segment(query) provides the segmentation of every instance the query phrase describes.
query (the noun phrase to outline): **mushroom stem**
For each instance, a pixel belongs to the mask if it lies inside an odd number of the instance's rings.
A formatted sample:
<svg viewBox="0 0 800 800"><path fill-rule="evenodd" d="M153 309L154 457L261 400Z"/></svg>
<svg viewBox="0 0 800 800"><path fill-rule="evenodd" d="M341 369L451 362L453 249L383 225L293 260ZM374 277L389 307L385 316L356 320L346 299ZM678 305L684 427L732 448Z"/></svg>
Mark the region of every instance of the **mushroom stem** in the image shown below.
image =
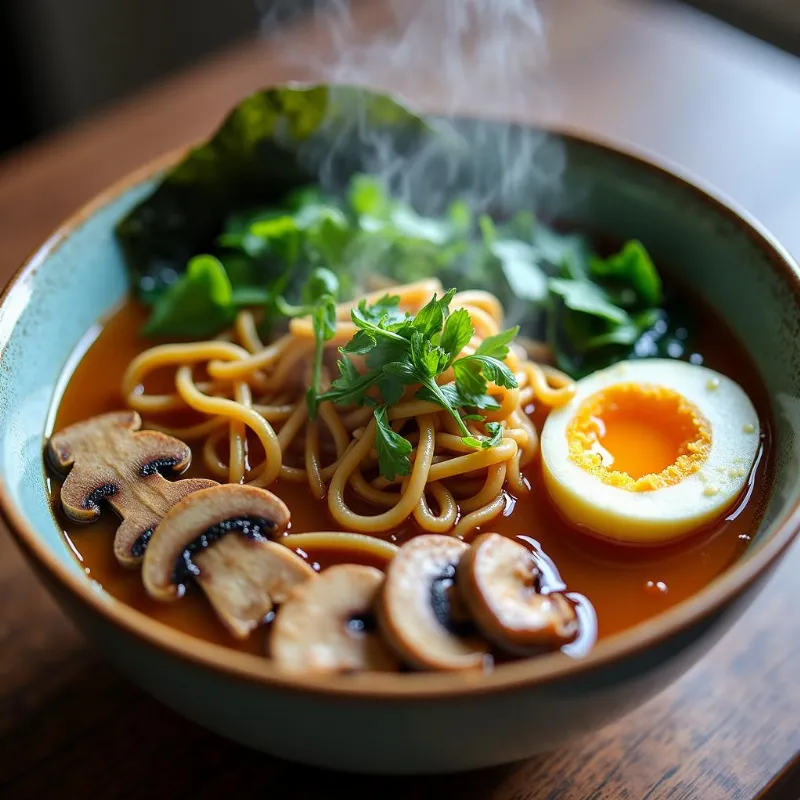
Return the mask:
<svg viewBox="0 0 800 800"><path fill-rule="evenodd" d="M192 494L173 507L156 528L145 554L142 576L146 590L154 598L167 601L180 598L186 584L193 580L201 587L223 623L236 638L245 638L261 623L274 604L284 602L295 586L316 576L316 572L299 556L284 546L268 540L267 535L281 534L288 525L290 514L285 504L271 492L250 486L226 484Z"/></svg>
<svg viewBox="0 0 800 800"><path fill-rule="evenodd" d="M315 576L314 571L293 553L280 545L263 539L255 539L240 535L227 535L221 541L194 557L194 563L198 569L196 579L221 621L236 638L244 639L260 624L276 604L284 603L293 589L301 582Z"/></svg>

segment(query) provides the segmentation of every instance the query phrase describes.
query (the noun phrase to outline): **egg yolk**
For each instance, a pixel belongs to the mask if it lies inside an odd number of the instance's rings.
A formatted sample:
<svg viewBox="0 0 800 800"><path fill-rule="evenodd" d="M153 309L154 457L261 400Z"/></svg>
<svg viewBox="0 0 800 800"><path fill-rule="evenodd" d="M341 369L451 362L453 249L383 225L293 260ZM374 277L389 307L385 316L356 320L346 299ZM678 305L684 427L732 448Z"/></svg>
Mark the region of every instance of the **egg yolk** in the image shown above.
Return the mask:
<svg viewBox="0 0 800 800"><path fill-rule="evenodd" d="M676 484L699 469L707 458L711 447L711 428L699 409L679 393L659 386L623 382L593 394L582 403L567 429L570 459L581 468L607 484L631 491L650 491Z"/></svg>

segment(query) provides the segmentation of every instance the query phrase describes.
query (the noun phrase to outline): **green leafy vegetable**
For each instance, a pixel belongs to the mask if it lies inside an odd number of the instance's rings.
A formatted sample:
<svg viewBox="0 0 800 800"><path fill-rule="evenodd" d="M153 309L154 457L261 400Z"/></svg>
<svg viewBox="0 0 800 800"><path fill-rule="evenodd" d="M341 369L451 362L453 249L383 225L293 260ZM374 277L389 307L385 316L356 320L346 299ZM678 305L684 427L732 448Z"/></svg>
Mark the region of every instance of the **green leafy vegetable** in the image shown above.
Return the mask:
<svg viewBox="0 0 800 800"><path fill-rule="evenodd" d="M592 255L588 268L577 259L563 264L562 277L550 278L549 284L552 300L550 312L548 339L556 355L559 366L573 376L579 377L623 358L652 354L652 347L637 347L638 343L648 343L662 334L654 334L655 326L664 324L661 306L663 301L661 281L648 253L639 241L630 241L618 252L604 259Z"/></svg>
<svg viewBox="0 0 800 800"><path fill-rule="evenodd" d="M312 320L318 347L327 340L332 313L327 295L343 300L355 299L376 276L401 284L435 275L447 286L490 291L498 297L510 319L522 321L525 335L547 339L559 366L576 377L623 358L653 354L683 358L688 342L676 334L689 323L673 323L665 307L661 279L643 243L628 240L618 252L603 257L592 250L586 237L549 228L525 209L492 217L463 197L443 198L482 159L476 158L466 121L425 120L391 97L352 86L278 87L255 93L240 103L206 143L194 149L159 181L154 190L118 223L117 233L137 296L153 308L144 333L151 336L198 337L215 335L230 325L240 307L257 309L263 335L303 307ZM467 315L456 312L449 318L435 305L424 312L417 327L424 340L439 330L437 342L417 348L411 366L425 373L436 364L454 361L467 341ZM345 352L365 356L370 371L394 362L407 367L399 340L379 334L364 324ZM464 383L456 388L464 407L491 408L493 401L481 387L485 371L476 363L458 368ZM388 162L420 166L410 155L425 153L423 185L402 179L390 186L369 171ZM403 319L395 304L388 300L357 310L363 321L386 331ZM375 378L362 394L366 402L378 396L395 397L404 388L399 375L388 371ZM337 279L337 292L312 287L310 278L321 268ZM487 340L478 354L504 360L506 354ZM409 332L396 329L402 340L410 342ZM440 388L425 389L439 401ZM323 172L325 187L312 182Z"/></svg>
<svg viewBox="0 0 800 800"><path fill-rule="evenodd" d="M304 306L290 306L280 295L276 300L276 305L282 314L288 317L310 316L315 337L315 352L311 382L305 394L310 418L315 419L317 412L325 344L334 337L336 329L336 300L339 288L338 280L334 274L327 269L319 268L313 272L303 289Z"/></svg>
<svg viewBox="0 0 800 800"><path fill-rule="evenodd" d="M381 474L390 479L409 467L402 437L392 431L386 422L385 406L397 402L406 386L417 386L415 397L435 404L449 412L458 425L464 442L476 448L490 447L498 443L503 433L495 426L486 424L487 438L477 439L468 428L464 419L483 421L483 417L463 409L498 408L498 403L488 395L489 384L510 388L518 386L515 376L502 360L486 353L457 357L475 333L469 315L459 310L450 315L449 307L456 290L450 290L441 298L435 296L414 316L398 315L395 303L388 297L371 306L363 301L351 311L351 318L358 330L352 341L340 349L339 376L318 400L350 405L379 404L375 412ZM488 350L503 357L515 333L514 328L489 339ZM440 385L436 380L453 365L456 381ZM351 355L365 356L367 371L361 374L350 359Z"/></svg>
<svg viewBox="0 0 800 800"><path fill-rule="evenodd" d="M199 338L213 335L232 322L235 314L233 289L224 267L216 258L206 255L195 256L189 263L186 273L170 286L158 307L147 323L144 333L149 336L182 336Z"/></svg>
<svg viewBox="0 0 800 800"><path fill-rule="evenodd" d="M651 259L643 245L638 240L631 240L625 244L619 252L605 259L595 257L591 259L590 276L619 287L618 298L619 305L632 306L645 306L658 307L662 301L662 293L661 280Z"/></svg>
<svg viewBox="0 0 800 800"><path fill-rule="evenodd" d="M303 302L308 304L315 303L325 295L329 295L335 298L338 294L339 290L339 281L335 274L329 270L324 268L319 268L314 271L303 288L302 294Z"/></svg>
<svg viewBox="0 0 800 800"><path fill-rule="evenodd" d="M479 225L484 245L491 256L499 265L511 291L517 298L536 303L540 302L547 297L547 275L540 262L540 255L531 243L521 238L503 238L493 220L487 215L482 215L479 221ZM530 219L526 216L513 219L509 227L518 229Z"/></svg>
<svg viewBox="0 0 800 800"><path fill-rule="evenodd" d="M440 339L440 347L449 355L450 364L469 342L474 334L474 330L469 312L464 309L459 309L447 317Z"/></svg>
<svg viewBox="0 0 800 800"><path fill-rule="evenodd" d="M560 296L567 308L601 318L616 325L625 325L629 320L628 314L621 308L611 302L606 292L598 285L587 280L552 279L549 284L550 291Z"/></svg>
<svg viewBox="0 0 800 800"><path fill-rule="evenodd" d="M166 291L175 273L183 273L191 256L209 249L227 217L234 209L279 208L288 194L313 182L324 159L330 172L359 172L377 155L364 138L365 129L383 156L400 159L421 147L443 127L425 121L390 96L351 86L289 86L264 89L244 99L232 110L214 135L166 172L153 192L136 206L116 226L137 296L150 304ZM268 224L250 239L251 230L243 231L242 247L259 249L275 232ZM296 198L303 207L313 198L307 193ZM326 232L323 247L331 243Z"/></svg>
<svg viewBox="0 0 800 800"><path fill-rule="evenodd" d="M396 476L404 476L409 474L411 470L411 465L409 457L412 451L411 443L391 428L388 422L387 413L387 407L383 405L374 409L374 415L376 422L376 447L381 475L392 481Z"/></svg>
<svg viewBox="0 0 800 800"><path fill-rule="evenodd" d="M495 422L490 422L486 424L486 430L490 437L488 441L488 445L493 447L499 444L502 440L503 428L502 424Z"/></svg>
<svg viewBox="0 0 800 800"><path fill-rule="evenodd" d="M383 375L378 371L360 374L351 360L345 357L337 362L339 377L333 380L330 389L319 398L319 402L328 401L342 405L363 405L369 402L367 393L378 381Z"/></svg>
<svg viewBox="0 0 800 800"><path fill-rule="evenodd" d="M484 380L506 388L516 388L517 384L516 378L509 368L501 361L490 356L476 354L471 356L467 356L455 362L454 367L458 376L459 367L468 370L473 374L479 374Z"/></svg>
<svg viewBox="0 0 800 800"><path fill-rule="evenodd" d="M519 332L519 325L504 331L496 335L485 338L480 344L476 350L476 355L488 356L503 361L508 357L509 346Z"/></svg>

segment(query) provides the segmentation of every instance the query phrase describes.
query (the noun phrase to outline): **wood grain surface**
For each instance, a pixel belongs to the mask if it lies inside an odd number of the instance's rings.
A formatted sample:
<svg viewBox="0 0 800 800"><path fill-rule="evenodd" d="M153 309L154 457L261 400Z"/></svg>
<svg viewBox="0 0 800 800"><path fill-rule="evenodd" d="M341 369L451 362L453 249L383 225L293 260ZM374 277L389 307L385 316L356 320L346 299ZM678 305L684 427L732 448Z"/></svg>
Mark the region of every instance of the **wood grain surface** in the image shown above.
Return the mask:
<svg viewBox="0 0 800 800"><path fill-rule="evenodd" d="M226 743L176 716L133 688L94 654L33 578L5 531L0 536L0 797L16 800L31 798L239 797L326 798L335 795L376 798L491 798L495 800L668 798L675 799L800 798L800 549L794 549L758 599L731 632L685 677L633 714L566 749L524 763L468 775L422 780L353 777L290 765ZM557 106L508 110L516 116L559 116L568 122L656 152L718 187L766 223L797 256L800 249L800 62L682 6L645 0L556 0L545 6L550 22L550 73L559 90ZM59 221L109 183L150 158L208 133L241 95L264 84L315 76L315 67L284 56L323 47L306 21L271 42L245 43L104 113L0 161L0 278L3 282ZM365 35L386 23L381 2L358 4L353 25ZM423 101L435 108L438 99L428 89Z"/></svg>

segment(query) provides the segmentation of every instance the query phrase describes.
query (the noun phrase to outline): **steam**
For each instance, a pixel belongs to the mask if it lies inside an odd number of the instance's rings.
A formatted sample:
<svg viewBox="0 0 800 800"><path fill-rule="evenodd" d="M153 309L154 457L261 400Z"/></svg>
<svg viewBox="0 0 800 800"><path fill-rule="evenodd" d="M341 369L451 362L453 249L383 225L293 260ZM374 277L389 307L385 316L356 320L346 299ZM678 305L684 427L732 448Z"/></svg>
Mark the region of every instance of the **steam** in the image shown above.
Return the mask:
<svg viewBox="0 0 800 800"><path fill-rule="evenodd" d="M330 82L363 85L380 90L398 92L421 106L449 113L468 112L500 115L544 101L542 86L532 85L532 78L541 74L548 60L544 23L535 0L389 0L375 5L386 10L385 16L378 20L377 31L368 38L345 0L333 0L315 11L316 23L327 33L329 46L320 65L323 77Z"/></svg>
<svg viewBox="0 0 800 800"><path fill-rule="evenodd" d="M398 95L412 107L447 117L474 117L470 122L457 121L453 126L458 135L440 138L400 152L392 138L371 128L362 109L353 109L351 129L342 131L341 121L327 153L306 153L323 184L335 184L339 178L336 167L339 150L357 141L364 168L387 182L395 193L428 211L439 211L458 194L477 210L509 211L526 208L538 213L546 198L558 195L564 166L564 151L561 142L533 128L507 122L529 122L558 115L557 102L548 80L546 28L537 0L393 0L353 3L342 0L317 1L311 12L313 35L301 37L306 46L299 47L297 37L283 29L273 36L277 22L285 17L293 0L268 0L270 11L262 15L263 30L271 45L297 74L335 84L357 85Z"/></svg>

